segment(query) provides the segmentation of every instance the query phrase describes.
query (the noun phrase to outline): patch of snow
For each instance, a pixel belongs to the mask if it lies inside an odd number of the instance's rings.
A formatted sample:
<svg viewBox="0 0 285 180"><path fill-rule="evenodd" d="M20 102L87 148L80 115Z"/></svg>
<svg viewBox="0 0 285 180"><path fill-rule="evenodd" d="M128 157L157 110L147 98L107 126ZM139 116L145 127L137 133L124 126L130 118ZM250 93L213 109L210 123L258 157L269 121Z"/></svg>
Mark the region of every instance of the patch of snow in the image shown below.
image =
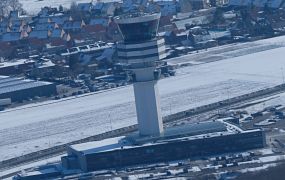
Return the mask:
<svg viewBox="0 0 285 180"><path fill-rule="evenodd" d="M263 155L267 155L274 154L274 153L271 148L263 148L265 149L261 149L257 151L259 152Z"/></svg>
<svg viewBox="0 0 285 180"><path fill-rule="evenodd" d="M264 163L272 162L281 160L285 160L285 155L274 155L276 156L272 156L260 157L259 160Z"/></svg>
<svg viewBox="0 0 285 180"><path fill-rule="evenodd" d="M197 166L193 166L191 169L192 172L200 172L202 170Z"/></svg>
<svg viewBox="0 0 285 180"><path fill-rule="evenodd" d="M243 169L239 172L245 173L250 172L254 172L263 170L267 169L271 167L274 167L278 164L275 163L271 163L273 164L268 164L260 166L261 167L249 168Z"/></svg>

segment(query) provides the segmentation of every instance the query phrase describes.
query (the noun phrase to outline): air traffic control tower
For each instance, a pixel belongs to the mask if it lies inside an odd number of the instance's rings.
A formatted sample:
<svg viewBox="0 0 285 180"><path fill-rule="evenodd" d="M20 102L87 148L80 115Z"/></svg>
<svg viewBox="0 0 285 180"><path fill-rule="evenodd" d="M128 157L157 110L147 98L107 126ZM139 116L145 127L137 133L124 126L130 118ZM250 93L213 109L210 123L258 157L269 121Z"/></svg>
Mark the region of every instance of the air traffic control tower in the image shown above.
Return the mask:
<svg viewBox="0 0 285 180"><path fill-rule="evenodd" d="M156 64L160 59L165 58L165 43L164 39L158 39L156 35L157 35L158 26L160 17L160 13L150 14L152 13L134 13L115 17L115 21L118 25L124 41L117 44L118 54L119 61L124 64L127 64L129 68L134 74L135 83L134 84L134 91L137 115L139 130L139 134L142 136L159 136L163 131L163 127L159 96L157 85L159 75L156 71Z"/></svg>

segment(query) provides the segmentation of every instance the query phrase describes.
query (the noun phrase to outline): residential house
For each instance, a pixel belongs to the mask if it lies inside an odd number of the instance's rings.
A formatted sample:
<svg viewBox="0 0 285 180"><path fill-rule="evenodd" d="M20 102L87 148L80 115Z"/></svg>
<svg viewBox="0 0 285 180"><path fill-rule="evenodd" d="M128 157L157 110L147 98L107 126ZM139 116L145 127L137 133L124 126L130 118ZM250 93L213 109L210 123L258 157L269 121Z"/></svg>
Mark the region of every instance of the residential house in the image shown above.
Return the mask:
<svg viewBox="0 0 285 180"><path fill-rule="evenodd" d="M38 31L51 30L58 29L59 27L56 23L52 22L49 22L45 23L37 23L34 28L34 30Z"/></svg>
<svg viewBox="0 0 285 180"><path fill-rule="evenodd" d="M82 28L86 25L84 21L82 20L80 21L66 21L62 26L63 29L67 32L76 33L81 32Z"/></svg>
<svg viewBox="0 0 285 180"><path fill-rule="evenodd" d="M284 8L285 6L285 0L241 0L229 0L228 5L233 6L254 6L260 8L264 8L266 5L269 8L277 9L280 8Z"/></svg>
<svg viewBox="0 0 285 180"><path fill-rule="evenodd" d="M84 13L89 12L90 12L93 6L92 3L78 3L77 6L77 10L82 12L86 12Z"/></svg>
<svg viewBox="0 0 285 180"><path fill-rule="evenodd" d="M97 17L90 19L89 25L88 23L84 28L85 31L91 34L102 32L106 32L107 26L108 28L109 18Z"/></svg>

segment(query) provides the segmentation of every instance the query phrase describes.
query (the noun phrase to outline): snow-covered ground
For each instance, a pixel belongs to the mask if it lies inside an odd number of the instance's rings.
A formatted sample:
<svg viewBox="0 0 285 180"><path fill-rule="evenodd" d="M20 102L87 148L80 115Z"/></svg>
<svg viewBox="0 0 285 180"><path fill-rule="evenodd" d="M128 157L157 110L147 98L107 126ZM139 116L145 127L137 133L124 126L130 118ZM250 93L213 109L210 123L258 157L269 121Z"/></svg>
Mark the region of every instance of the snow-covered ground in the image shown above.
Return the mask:
<svg viewBox="0 0 285 180"><path fill-rule="evenodd" d="M22 167L17 167L4 171L0 172L0 177L3 176L7 175L11 173L16 173L14 172L22 171L33 168L49 164L57 163L60 162L61 158L61 156L58 156L50 158L43 160L39 161L30 163L25 165L20 166ZM10 179L12 180L13 178L11 177L6 179L6 180Z"/></svg>
<svg viewBox="0 0 285 180"><path fill-rule="evenodd" d="M46 6L51 7L58 7L61 5L66 8L69 8L72 2L81 3L88 3L92 1L93 0L18 0L23 4L23 8L30 14L34 14L40 11L41 8ZM100 2L115 2L120 0L103 0Z"/></svg>
<svg viewBox="0 0 285 180"><path fill-rule="evenodd" d="M132 86L112 90L107 92L95 94L67 100L54 101L31 105L0 113L0 160L3 160L42 149L76 140L113 129L135 124L136 120L133 90ZM284 66L284 56L285 48L280 48L225 60L178 69L176 76L158 81L161 98L162 114L165 115L229 98L279 84L283 81L282 74L280 68Z"/></svg>

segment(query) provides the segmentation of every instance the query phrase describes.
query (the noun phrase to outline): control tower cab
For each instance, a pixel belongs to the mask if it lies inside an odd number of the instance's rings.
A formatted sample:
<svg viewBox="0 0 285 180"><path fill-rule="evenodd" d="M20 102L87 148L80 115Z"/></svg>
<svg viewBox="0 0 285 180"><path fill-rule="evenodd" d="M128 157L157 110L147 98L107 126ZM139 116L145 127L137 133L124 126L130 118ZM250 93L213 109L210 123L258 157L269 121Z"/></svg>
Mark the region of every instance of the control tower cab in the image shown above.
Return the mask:
<svg viewBox="0 0 285 180"><path fill-rule="evenodd" d="M164 39L158 39L157 36L158 24L159 26L160 13L150 14L152 13L134 13L130 14L115 17L115 21L118 25L124 41L117 43L118 57L120 62L127 65L134 74L135 76L134 90L138 123L139 129L139 134L142 136L159 136L163 131L163 127L157 83L156 63L165 57L165 43Z"/></svg>

